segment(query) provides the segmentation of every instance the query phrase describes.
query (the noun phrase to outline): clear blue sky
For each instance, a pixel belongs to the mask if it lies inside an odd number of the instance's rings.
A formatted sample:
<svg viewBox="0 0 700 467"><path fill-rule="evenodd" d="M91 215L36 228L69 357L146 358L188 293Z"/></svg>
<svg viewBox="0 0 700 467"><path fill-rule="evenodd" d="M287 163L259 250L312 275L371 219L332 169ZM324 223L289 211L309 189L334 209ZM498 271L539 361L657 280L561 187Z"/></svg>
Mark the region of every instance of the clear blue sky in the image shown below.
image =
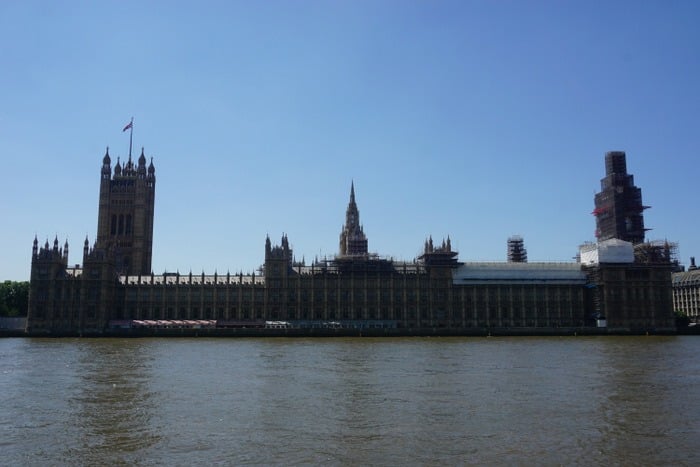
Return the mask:
<svg viewBox="0 0 700 467"><path fill-rule="evenodd" d="M254 270L263 262L266 233L276 242L286 232L298 259L336 254L352 179L370 251L408 261L418 255L428 234L438 241L449 234L461 260L504 260L509 235L522 234L531 260L571 261L580 243L594 239L593 197L604 174L604 152L626 150L628 167L643 192L649 238L679 241L681 260L700 253L697 189L700 117L700 2L692 1L323 1L198 1L0 2L0 120L2 250L0 280L28 280L32 238L70 240L70 263L82 263L82 241L96 235L100 164L107 145L114 161L128 154L129 137L121 128L134 116L134 146L154 158L157 179L153 271L222 273Z"/></svg>

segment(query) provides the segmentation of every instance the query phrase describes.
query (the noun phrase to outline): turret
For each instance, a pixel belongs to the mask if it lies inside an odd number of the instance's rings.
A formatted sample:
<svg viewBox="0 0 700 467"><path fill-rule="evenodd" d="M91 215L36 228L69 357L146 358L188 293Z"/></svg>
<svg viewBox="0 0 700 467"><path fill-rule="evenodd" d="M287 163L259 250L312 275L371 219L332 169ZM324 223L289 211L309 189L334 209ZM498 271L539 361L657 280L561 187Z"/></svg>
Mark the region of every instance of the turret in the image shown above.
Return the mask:
<svg viewBox="0 0 700 467"><path fill-rule="evenodd" d="M89 253L89 241L87 236L86 234L83 251L83 264L84 264Z"/></svg>
<svg viewBox="0 0 700 467"><path fill-rule="evenodd" d="M27 325L27 330L42 330L49 331L54 328L70 327L69 320L63 318L73 310L68 304L62 301L62 295L70 285L66 282L68 278L66 271L69 252L67 239L60 249L57 234L50 249L48 238L43 248L39 248L38 240L36 235L32 246L32 254Z"/></svg>
<svg viewBox="0 0 700 467"><path fill-rule="evenodd" d="M446 241L444 238L436 248L433 244L433 236L431 235L425 243L424 252L419 258L428 266L442 266L455 267L457 264L457 252L452 250L452 243L449 236Z"/></svg>
<svg viewBox="0 0 700 467"><path fill-rule="evenodd" d="M265 272L266 276L283 274L285 276L292 265L292 260L293 256L292 251L289 247L288 237L284 233L282 236L280 245L272 246L268 235L266 238L265 247Z"/></svg>
<svg viewBox="0 0 700 467"><path fill-rule="evenodd" d="M144 153L144 148L142 147L141 155L140 156L138 160L138 164L137 175L140 178L146 178L146 159Z"/></svg>
<svg viewBox="0 0 700 467"><path fill-rule="evenodd" d="M105 155L103 159L103 164L101 172L102 178L103 179L110 179L111 175L111 159L109 155L109 149L107 146L106 150Z"/></svg>

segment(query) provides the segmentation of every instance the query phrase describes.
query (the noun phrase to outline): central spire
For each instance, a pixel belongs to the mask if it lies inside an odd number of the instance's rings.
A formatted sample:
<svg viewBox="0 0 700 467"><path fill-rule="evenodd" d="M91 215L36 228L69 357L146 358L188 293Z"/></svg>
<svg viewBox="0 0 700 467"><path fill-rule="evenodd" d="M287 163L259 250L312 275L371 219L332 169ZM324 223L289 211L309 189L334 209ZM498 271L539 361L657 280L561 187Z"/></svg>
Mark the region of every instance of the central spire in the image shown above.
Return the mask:
<svg viewBox="0 0 700 467"><path fill-rule="evenodd" d="M368 243L359 219L359 211L356 204L355 198L354 181L351 182L350 199L346 212L346 220L340 235L340 256L362 256L367 255L368 249L367 245Z"/></svg>

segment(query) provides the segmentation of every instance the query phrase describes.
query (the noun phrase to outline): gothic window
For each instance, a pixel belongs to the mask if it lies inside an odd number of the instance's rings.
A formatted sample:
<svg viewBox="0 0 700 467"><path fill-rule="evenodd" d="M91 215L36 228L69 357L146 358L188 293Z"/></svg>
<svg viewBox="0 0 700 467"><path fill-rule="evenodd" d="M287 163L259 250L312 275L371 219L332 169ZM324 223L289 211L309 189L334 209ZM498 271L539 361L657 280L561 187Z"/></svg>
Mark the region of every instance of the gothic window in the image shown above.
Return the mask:
<svg viewBox="0 0 700 467"><path fill-rule="evenodd" d="M124 232L124 215L122 214L120 214L118 220L118 235L122 235Z"/></svg>
<svg viewBox="0 0 700 467"><path fill-rule="evenodd" d="M132 217L129 213L126 217L126 221L125 234L127 235L131 235L132 227Z"/></svg>
<svg viewBox="0 0 700 467"><path fill-rule="evenodd" d="M116 235L117 229L117 217L114 213L111 217L111 235Z"/></svg>

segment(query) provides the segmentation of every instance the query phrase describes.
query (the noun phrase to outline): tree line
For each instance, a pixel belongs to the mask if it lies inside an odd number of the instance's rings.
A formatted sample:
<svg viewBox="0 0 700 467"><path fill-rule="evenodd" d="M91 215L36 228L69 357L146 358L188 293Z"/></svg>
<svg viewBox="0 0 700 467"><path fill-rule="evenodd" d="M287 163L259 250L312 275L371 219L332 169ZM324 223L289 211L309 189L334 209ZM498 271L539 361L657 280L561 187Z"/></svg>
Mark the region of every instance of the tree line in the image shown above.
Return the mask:
<svg viewBox="0 0 700 467"><path fill-rule="evenodd" d="M8 281L0 282L0 316L11 317L27 315L29 294L29 282Z"/></svg>

